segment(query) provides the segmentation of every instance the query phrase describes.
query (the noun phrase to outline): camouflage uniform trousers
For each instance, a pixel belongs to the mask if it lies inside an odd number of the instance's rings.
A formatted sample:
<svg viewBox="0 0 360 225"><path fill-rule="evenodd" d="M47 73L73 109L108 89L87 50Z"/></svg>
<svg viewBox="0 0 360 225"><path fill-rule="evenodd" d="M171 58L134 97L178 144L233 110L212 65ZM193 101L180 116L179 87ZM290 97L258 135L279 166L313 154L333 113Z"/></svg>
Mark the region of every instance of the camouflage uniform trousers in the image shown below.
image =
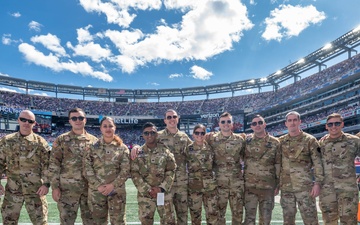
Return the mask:
<svg viewBox="0 0 360 225"><path fill-rule="evenodd" d="M192 225L201 225L202 213L201 214L202 209L202 205L204 202L204 206L206 214L206 221L208 225L217 225L218 215L218 200L217 191L215 188L215 190L203 192L191 192L189 191L188 197L188 201L190 212L191 217Z"/></svg>
<svg viewBox="0 0 360 225"><path fill-rule="evenodd" d="M355 225L359 223L357 223L358 201L359 203L358 196L358 191L337 191L329 189L322 188L320 196L320 206L322 213L323 220L325 225L329 225L338 224L338 219L340 219L340 224L343 225L353 224Z"/></svg>
<svg viewBox="0 0 360 225"><path fill-rule="evenodd" d="M46 199L46 195L41 197L37 194L29 195L15 194L11 193L7 190L6 190L1 210L3 222L4 225L13 224L18 224L21 209L25 201L25 206L30 218L32 223L38 225L46 225L47 223L48 207Z"/></svg>
<svg viewBox="0 0 360 225"><path fill-rule="evenodd" d="M83 223L84 224L92 224L93 219L89 208L88 201L88 195L87 191L84 190L84 192L80 194L74 192L70 190L63 190L62 189L60 198L57 204L60 216L60 223L63 225L74 224L77 217L77 212L80 205L81 215L81 216Z"/></svg>
<svg viewBox="0 0 360 225"><path fill-rule="evenodd" d="M274 190L268 189L262 189L248 188L250 189L245 189L245 220L244 225L255 225L256 223L256 218L257 208L259 204L259 224L262 225L269 225L271 221L272 213L272 211L274 207Z"/></svg>
<svg viewBox="0 0 360 225"><path fill-rule="evenodd" d="M228 201L229 200L232 217L232 225L241 225L242 223L243 217L244 195L244 185L239 180L237 185L234 185L230 187L226 184L227 185L223 185L222 178L225 178L225 180L229 180L224 176L217 176L218 189L219 197L218 203L219 209L219 215L218 224L221 225L225 225L226 223L226 218L225 218Z"/></svg>
<svg viewBox="0 0 360 225"><path fill-rule="evenodd" d="M175 225L175 219L173 206L170 199L171 196L165 196L164 206L157 206L157 200L149 197L144 197L138 194L137 201L138 199L139 209L139 218L141 222L142 225L153 225L154 223L154 215L157 208L158 213L160 217L160 224L163 225Z"/></svg>
<svg viewBox="0 0 360 225"><path fill-rule="evenodd" d="M105 196L101 194L98 190L89 190L89 207L92 214L93 222L94 225L108 225L108 216L110 216L110 223L113 225L126 225L126 207L125 209L126 203L126 192L121 193L117 193L113 195L109 196Z"/></svg>
<svg viewBox="0 0 360 225"><path fill-rule="evenodd" d="M188 223L188 201L187 203L188 195L188 190L187 185L179 185L175 186L172 186L171 190L170 191L173 198L173 203L176 214L177 221L176 225L187 225ZM187 184L187 181L185 181L185 184Z"/></svg>
<svg viewBox="0 0 360 225"><path fill-rule="evenodd" d="M307 191L297 192L286 192L282 191L281 194L280 204L281 204L283 211L283 217L284 225L295 225L295 218L297 210L296 203L298 203L298 205L304 225L319 225L316 205L315 198L310 196L310 192L308 189Z"/></svg>

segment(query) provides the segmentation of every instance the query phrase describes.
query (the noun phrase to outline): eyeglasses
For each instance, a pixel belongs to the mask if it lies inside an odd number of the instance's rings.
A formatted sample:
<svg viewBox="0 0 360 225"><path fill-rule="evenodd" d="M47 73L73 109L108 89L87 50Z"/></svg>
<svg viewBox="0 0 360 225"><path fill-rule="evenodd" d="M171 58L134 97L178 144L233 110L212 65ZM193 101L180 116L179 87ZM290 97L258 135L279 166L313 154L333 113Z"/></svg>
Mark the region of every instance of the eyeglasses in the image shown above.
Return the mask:
<svg viewBox="0 0 360 225"><path fill-rule="evenodd" d="M259 121L257 122L253 122L252 121L251 126L263 125L265 123L263 121Z"/></svg>
<svg viewBox="0 0 360 225"><path fill-rule="evenodd" d="M177 119L179 117L176 115L172 115L174 116L167 116L166 119L169 120L173 119Z"/></svg>
<svg viewBox="0 0 360 225"><path fill-rule="evenodd" d="M31 124L35 123L35 120L28 119L21 117L19 117L19 119L20 121L26 123L24 122L29 122L27 123Z"/></svg>
<svg viewBox="0 0 360 225"><path fill-rule="evenodd" d="M219 122L222 124L226 124L225 123L231 124L233 122L230 120L224 120Z"/></svg>
<svg viewBox="0 0 360 225"><path fill-rule="evenodd" d="M330 122L332 123L327 123L328 128L329 127L333 127L335 125L337 127L339 127L340 126L342 122Z"/></svg>
<svg viewBox="0 0 360 225"><path fill-rule="evenodd" d="M200 132L196 131L193 133L197 136L201 135L202 136L206 135L205 134L205 132Z"/></svg>
<svg viewBox="0 0 360 225"><path fill-rule="evenodd" d="M144 137L145 136L150 136L148 135L153 136L154 136L158 133L157 132L153 131L148 132L150 131L147 131L143 132Z"/></svg>
<svg viewBox="0 0 360 225"><path fill-rule="evenodd" d="M82 116L74 117L76 116L70 118L70 119L75 122L75 121L80 120L78 121L82 121L86 118Z"/></svg>

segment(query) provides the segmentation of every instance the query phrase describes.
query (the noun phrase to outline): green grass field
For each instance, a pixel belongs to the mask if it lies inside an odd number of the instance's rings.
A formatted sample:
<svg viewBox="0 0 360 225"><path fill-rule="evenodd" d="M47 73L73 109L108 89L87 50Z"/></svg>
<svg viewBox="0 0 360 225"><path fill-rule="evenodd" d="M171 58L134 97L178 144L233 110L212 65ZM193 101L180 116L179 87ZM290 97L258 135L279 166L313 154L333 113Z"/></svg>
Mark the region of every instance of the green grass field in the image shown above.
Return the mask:
<svg viewBox="0 0 360 225"><path fill-rule="evenodd" d="M129 179L126 184L127 195L126 214L126 219L129 224L139 224L138 213L138 206L136 196L137 190L133 184L131 179ZM56 204L53 200L50 192L47 196L47 199L49 207L48 222L54 224L59 224L59 215ZM273 211L272 220L272 224L282 224L282 210L279 204L277 202ZM30 220L26 211L25 207L23 207L20 218L19 223L30 223ZM226 215L227 223L231 225L231 213L229 207ZM297 224L302 224L300 214L298 211L297 216ZM80 215L79 214L76 223L81 223ZM159 218L156 212L156 222L159 222ZM319 220L321 220L321 215L319 212ZM0 217L0 223L3 221ZM202 220L205 221L204 215ZM202 224L206 224L204 221ZM190 215L189 218L190 221ZM4 186L4 181L3 184Z"/></svg>

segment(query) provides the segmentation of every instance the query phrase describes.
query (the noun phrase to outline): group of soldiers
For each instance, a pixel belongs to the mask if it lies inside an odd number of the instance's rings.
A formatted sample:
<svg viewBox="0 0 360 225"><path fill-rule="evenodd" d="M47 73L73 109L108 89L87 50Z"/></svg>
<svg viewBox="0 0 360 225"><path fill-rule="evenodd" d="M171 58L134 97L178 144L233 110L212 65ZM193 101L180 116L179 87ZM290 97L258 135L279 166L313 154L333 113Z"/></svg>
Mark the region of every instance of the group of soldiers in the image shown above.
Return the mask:
<svg viewBox="0 0 360 225"><path fill-rule="evenodd" d="M358 196L354 160L356 156L360 156L360 137L342 132L344 122L340 114L333 113L327 117L326 126L328 133L318 141L311 135L300 130L300 114L294 111L287 113L285 117L285 124L289 132L277 139L266 132L266 122L262 116L256 114L251 122L252 133L247 135L232 133L233 121L230 113L224 112L219 119L219 132L206 133L206 127L200 124L196 125L193 130L193 141L183 132L178 129L179 116L175 110L170 109L165 112L164 122L167 127L159 132L153 123L144 124L142 135L145 141L144 146L135 146L131 153L119 137L115 135L116 125L111 117L104 117L100 123L101 137L97 138L85 132L86 116L82 109L76 108L69 111L69 122L72 129L58 137L53 144L52 151L44 139L32 132L36 117L30 110L23 110L18 117L19 131L2 138L0 142L0 173L7 173L7 183L5 188L0 184L0 194L5 194L1 210L4 224L17 224L23 202L33 224L47 224L47 204L45 196L51 186L53 199L57 202L61 224L74 224L80 207L83 224L107 224L110 216L110 224L126 224L125 211L126 199L125 182L130 175L138 191L139 219L143 225L153 224L156 208L160 216L160 224L185 225L188 221L189 208L192 224L201 225L202 205L204 205L207 224L218 225L226 225L226 210L229 203L231 211L231 224L256 224L256 212L259 211L259 224L270 224L275 196L280 192L280 201L283 211L283 224L291 225L295 224L295 217L298 207L305 225L319 224L315 198L319 196L323 220L325 225L346 224L357 224Z"/></svg>

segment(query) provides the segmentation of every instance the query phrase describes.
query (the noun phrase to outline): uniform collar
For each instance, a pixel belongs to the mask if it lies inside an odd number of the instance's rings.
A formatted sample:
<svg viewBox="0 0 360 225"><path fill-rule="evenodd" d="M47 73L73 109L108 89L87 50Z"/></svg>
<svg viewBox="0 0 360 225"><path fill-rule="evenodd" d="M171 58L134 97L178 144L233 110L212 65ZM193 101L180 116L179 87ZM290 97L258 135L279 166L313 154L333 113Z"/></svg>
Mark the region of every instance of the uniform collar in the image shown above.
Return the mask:
<svg viewBox="0 0 360 225"><path fill-rule="evenodd" d="M35 140L35 135L32 131L29 135L25 136L21 135L20 130L17 134L17 136L19 139L22 138L27 140L31 142Z"/></svg>

